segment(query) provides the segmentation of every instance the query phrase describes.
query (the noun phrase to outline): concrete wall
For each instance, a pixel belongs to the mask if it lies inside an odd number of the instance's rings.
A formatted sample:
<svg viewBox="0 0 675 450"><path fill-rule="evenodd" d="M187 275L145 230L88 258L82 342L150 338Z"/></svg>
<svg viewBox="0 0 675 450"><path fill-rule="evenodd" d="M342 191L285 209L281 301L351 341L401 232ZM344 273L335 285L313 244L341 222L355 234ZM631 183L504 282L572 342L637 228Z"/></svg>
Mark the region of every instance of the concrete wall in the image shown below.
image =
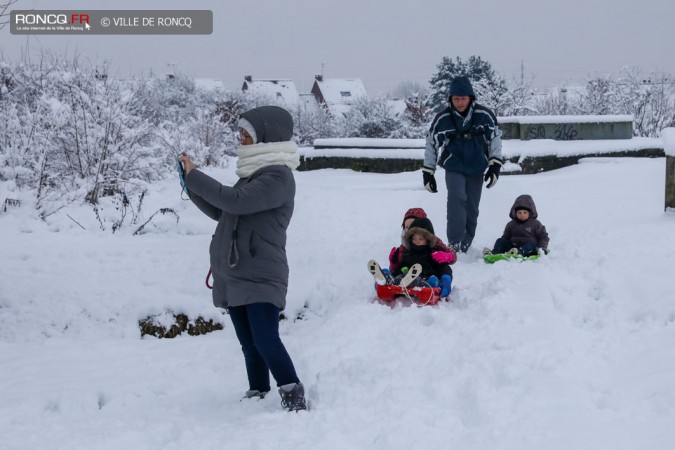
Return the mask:
<svg viewBox="0 0 675 450"><path fill-rule="evenodd" d="M615 140L632 139L633 134L632 116L519 116L498 118L504 139L549 139L561 141L578 140ZM348 168L356 171L382 173L393 173L419 170L422 166L422 160L389 158L369 158L345 156L302 156L299 170L314 170L326 168ZM511 157L508 162L516 163L522 169L513 174L531 174L560 168L578 163L579 159L589 157L661 157L665 155L663 148L647 148L643 149L619 152L586 154L575 156L567 156ZM354 139L348 146L354 148L384 148L380 145L370 147L367 139ZM397 148L396 140L388 140L386 148ZM405 139L405 144L397 147L417 147L411 144L412 139ZM671 207L675 208L675 193L671 193ZM424 148L424 141L419 139L419 148ZM670 170L675 171L673 164L671 157ZM622 143L617 143L617 149L622 148Z"/></svg>
<svg viewBox="0 0 675 450"><path fill-rule="evenodd" d="M573 140L580 140L631 139L633 135L633 124L630 116L587 116L562 116L556 121L556 116L547 116L543 117L535 116L528 117L520 116L518 117L503 117L498 119L500 128L503 133L503 139L519 139L523 140L540 139L550 139L562 141Z"/></svg>
<svg viewBox="0 0 675 450"><path fill-rule="evenodd" d="M408 171L415 171L422 168L423 161L414 159L380 158L369 158L349 157L301 156L301 161L298 170L303 171L329 168L340 169L349 169L361 172L386 173L398 173ZM501 175L516 174L532 174L561 168L576 164L581 158L598 157L646 157L651 158L664 157L665 153L662 148L646 149L606 153L593 153L562 157L554 155L531 157L514 156L507 161L519 165L521 170L512 172L504 171ZM675 172L675 162L672 169ZM675 204L671 207L675 208Z"/></svg>

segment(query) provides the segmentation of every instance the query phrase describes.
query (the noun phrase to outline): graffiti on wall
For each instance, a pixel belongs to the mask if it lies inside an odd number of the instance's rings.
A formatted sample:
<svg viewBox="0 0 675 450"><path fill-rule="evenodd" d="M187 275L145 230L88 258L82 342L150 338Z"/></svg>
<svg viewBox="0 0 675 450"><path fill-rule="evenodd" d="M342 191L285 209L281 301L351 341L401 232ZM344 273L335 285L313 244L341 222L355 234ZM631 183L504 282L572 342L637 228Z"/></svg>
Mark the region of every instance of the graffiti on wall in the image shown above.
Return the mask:
<svg viewBox="0 0 675 450"><path fill-rule="evenodd" d="M527 127L523 137L525 140L536 139L550 139L563 141L580 139L578 137L579 133L573 124L557 124L552 130L551 127L545 127L544 125L532 125ZM549 133L547 136L547 128L549 129Z"/></svg>

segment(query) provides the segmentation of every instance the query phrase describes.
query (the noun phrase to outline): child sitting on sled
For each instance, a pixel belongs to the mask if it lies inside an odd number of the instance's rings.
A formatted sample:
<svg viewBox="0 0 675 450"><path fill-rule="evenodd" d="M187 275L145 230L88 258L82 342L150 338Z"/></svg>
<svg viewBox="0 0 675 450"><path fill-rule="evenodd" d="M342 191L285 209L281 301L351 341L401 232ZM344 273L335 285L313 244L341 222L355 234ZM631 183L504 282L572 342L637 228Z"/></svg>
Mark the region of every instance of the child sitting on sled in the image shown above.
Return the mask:
<svg viewBox="0 0 675 450"><path fill-rule="evenodd" d="M539 248L548 254L549 237L544 225L537 219L538 215L534 201L530 195L520 195L515 201L510 211L509 215L512 219L506 226L502 236L497 239L492 250L486 247L483 251L483 256L487 255L505 253L510 253L514 255L528 256L539 255Z"/></svg>
<svg viewBox="0 0 675 450"><path fill-rule="evenodd" d="M426 212L421 208L410 208L405 213L401 226L402 230L401 237L402 242L400 246L392 248L389 255L389 272L399 271L402 266L400 264L402 255L405 250L405 235L414 220L418 218L427 218ZM447 247L439 237L435 236L436 240L432 255L435 261L441 264L445 263L450 264L454 264L457 259L455 250Z"/></svg>
<svg viewBox="0 0 675 450"><path fill-rule="evenodd" d="M436 261L433 256L436 251L437 239L435 235L431 221L427 218L415 218L403 238L403 250L400 257L398 266L393 271L383 270L376 261L371 260L368 265L369 270L377 281L395 284L405 287L441 287L440 297L447 297L451 291L452 275L452 270L449 263Z"/></svg>

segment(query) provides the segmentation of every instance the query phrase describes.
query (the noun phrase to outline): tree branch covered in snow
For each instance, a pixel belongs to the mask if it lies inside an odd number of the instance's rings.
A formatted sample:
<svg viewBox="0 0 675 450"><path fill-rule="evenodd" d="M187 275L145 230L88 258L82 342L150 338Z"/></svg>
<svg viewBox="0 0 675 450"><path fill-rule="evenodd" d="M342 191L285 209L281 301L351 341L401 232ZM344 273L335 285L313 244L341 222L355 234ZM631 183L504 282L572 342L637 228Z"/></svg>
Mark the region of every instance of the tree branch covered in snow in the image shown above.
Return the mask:
<svg viewBox="0 0 675 450"><path fill-rule="evenodd" d="M8 11L11 6L19 0L8 0L0 4L0 31L9 23L9 13Z"/></svg>
<svg viewBox="0 0 675 450"><path fill-rule="evenodd" d="M46 216L70 202L84 200L96 206L103 197L114 197L120 203L143 191L145 184L175 173L175 153L188 150L201 165L225 165L236 143L234 130L222 124L216 107L223 94L206 92L195 87L194 81L180 75L170 79L120 80L109 77L106 64L93 64L77 56L67 59L44 53L38 62L26 61L14 64L0 63L0 114L5 120L0 121L0 181L11 181L17 188L35 191L35 205L41 216Z"/></svg>
<svg viewBox="0 0 675 450"><path fill-rule="evenodd" d="M566 114L581 115L629 115L633 116L634 136L658 137L663 128L675 125L675 82L672 76L664 74L644 74L637 68L625 68L616 75L611 75L589 79L583 88L577 90L562 85L557 91L537 100L534 106L536 113L545 115Z"/></svg>

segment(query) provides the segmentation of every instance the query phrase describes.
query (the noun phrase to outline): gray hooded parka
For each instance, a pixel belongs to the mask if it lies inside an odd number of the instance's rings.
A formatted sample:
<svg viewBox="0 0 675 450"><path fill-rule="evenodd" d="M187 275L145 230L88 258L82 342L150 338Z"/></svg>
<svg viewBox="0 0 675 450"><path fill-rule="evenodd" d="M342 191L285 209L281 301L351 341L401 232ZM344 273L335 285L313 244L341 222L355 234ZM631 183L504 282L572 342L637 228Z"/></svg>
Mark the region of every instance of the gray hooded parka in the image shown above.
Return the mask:
<svg viewBox="0 0 675 450"><path fill-rule="evenodd" d="M210 263L214 280L212 293L214 305L218 307L233 307L263 302L271 303L281 309L285 309L289 270L286 254L286 232L294 210L295 183L292 170L285 165L270 165L257 170L247 178L242 178L232 187L224 185L195 168L186 176L186 184L192 201L199 209L218 223L210 245ZM250 121L255 126L258 137L268 136L261 142L265 143L292 136L292 120L289 129L284 133L264 131L265 121L254 115ZM261 107L263 116L267 113L277 114L276 107ZM277 128L280 120L273 120Z"/></svg>

